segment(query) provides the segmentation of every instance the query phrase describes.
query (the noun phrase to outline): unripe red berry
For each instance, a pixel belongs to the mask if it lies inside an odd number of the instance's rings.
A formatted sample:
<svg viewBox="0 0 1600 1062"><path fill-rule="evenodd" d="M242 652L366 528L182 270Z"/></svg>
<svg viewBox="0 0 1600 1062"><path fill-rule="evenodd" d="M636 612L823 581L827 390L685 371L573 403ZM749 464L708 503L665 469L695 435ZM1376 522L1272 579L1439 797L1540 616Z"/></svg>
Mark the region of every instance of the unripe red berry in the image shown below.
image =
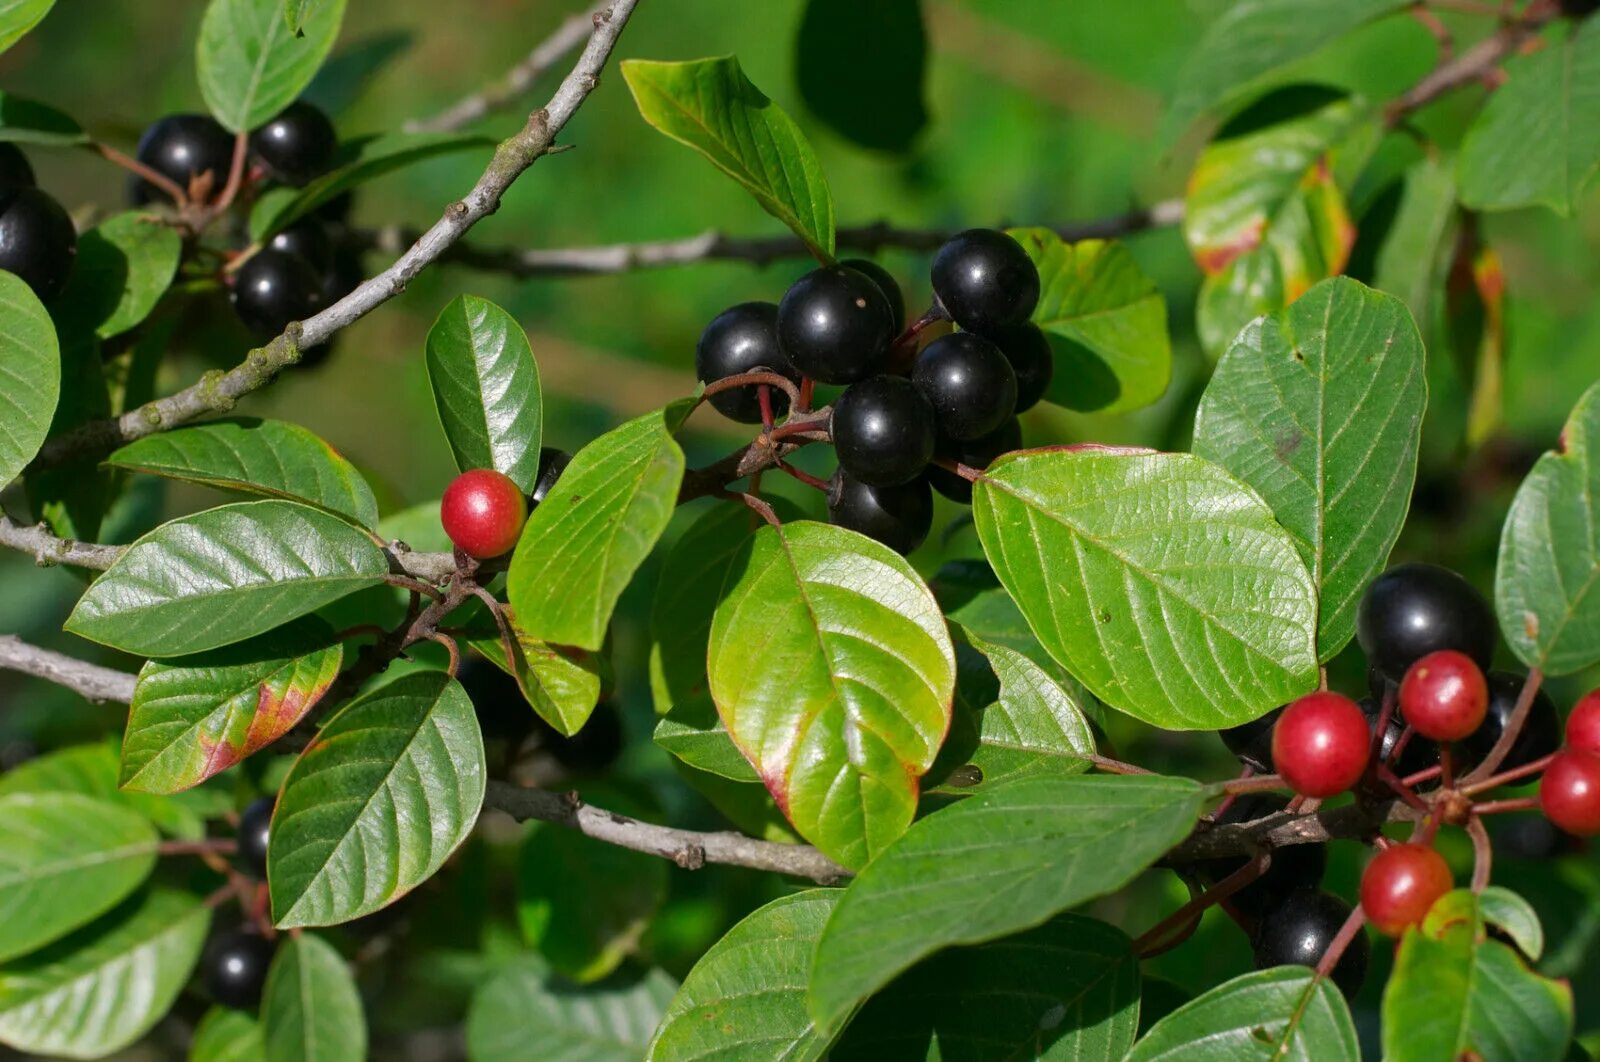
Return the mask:
<svg viewBox="0 0 1600 1062"><path fill-rule="evenodd" d="M1539 798L1544 815L1555 825L1568 833L1584 836L1600 835L1600 755L1584 751L1568 750L1556 755L1544 772L1540 785Z"/></svg>
<svg viewBox="0 0 1600 1062"><path fill-rule="evenodd" d="M1393 845L1382 851L1368 864L1360 883L1361 905L1368 919L1379 931L1391 936L1399 936L1406 928L1420 924L1435 902L1453 888L1454 882L1448 863L1432 848L1423 844L1406 843Z"/></svg>
<svg viewBox="0 0 1600 1062"><path fill-rule="evenodd" d="M1485 677L1474 661L1465 654L1455 650L1440 650L1426 655L1414 662L1406 672L1399 688L1399 705L1405 720L1422 735L1436 741L1453 741L1466 738L1482 725L1489 703L1489 692Z"/></svg>
<svg viewBox="0 0 1600 1062"><path fill-rule="evenodd" d="M1368 721L1358 705L1344 695L1323 691L1301 697L1286 708L1274 728L1272 750L1275 769L1297 793L1314 798L1328 797L1349 789L1362 777L1368 761L1371 739Z"/></svg>
<svg viewBox="0 0 1600 1062"><path fill-rule="evenodd" d="M521 490L510 478L495 470L477 469L462 473L449 486L442 497L440 515L443 528L454 544L470 556L480 559L490 559L507 553L516 545L528 512L526 499Z"/></svg>
<svg viewBox="0 0 1600 1062"><path fill-rule="evenodd" d="M1577 702L1567 720L1565 731L1566 744L1569 748L1600 756L1600 688L1591 691Z"/></svg>

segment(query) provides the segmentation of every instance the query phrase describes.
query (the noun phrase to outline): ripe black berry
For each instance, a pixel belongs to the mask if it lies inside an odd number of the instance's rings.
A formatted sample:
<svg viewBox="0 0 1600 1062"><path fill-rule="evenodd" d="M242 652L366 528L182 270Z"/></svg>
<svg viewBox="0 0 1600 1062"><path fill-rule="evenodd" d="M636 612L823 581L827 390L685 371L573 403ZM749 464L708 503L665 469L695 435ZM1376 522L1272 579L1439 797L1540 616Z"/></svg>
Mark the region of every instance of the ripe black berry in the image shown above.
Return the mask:
<svg viewBox="0 0 1600 1062"><path fill-rule="evenodd" d="M262 337L278 336L290 322L306 319L322 307L322 280L309 263L297 255L264 249L246 261L235 274L232 298L236 313L245 326Z"/></svg>
<svg viewBox="0 0 1600 1062"><path fill-rule="evenodd" d="M218 1004L238 1009L252 1009L258 1005L274 951L273 945L258 933L243 927L218 935L208 945L201 966L202 977L209 993Z"/></svg>
<svg viewBox="0 0 1600 1062"><path fill-rule="evenodd" d="M226 182L231 166L234 149L233 137L214 119L202 114L176 114L160 119L145 130L136 149L139 161L174 182L187 193L194 178L209 172L211 176L210 195L219 192ZM130 196L135 206L165 198L165 194L148 182L137 180L130 182Z"/></svg>
<svg viewBox="0 0 1600 1062"><path fill-rule="evenodd" d="M313 217L307 217L299 220L272 236L266 245L271 250L298 255L306 260L319 274L326 275L333 265L334 243L325 226Z"/></svg>
<svg viewBox="0 0 1600 1062"><path fill-rule="evenodd" d="M612 764L625 746L621 714L610 701L601 701L578 733L570 737L563 736L541 718L535 716L535 728L541 732L540 745L566 770L575 774L596 774Z"/></svg>
<svg viewBox="0 0 1600 1062"><path fill-rule="evenodd" d="M906 318L904 297L900 287L891 274L879 264L868 259L854 258L841 261L842 266L854 269L869 277L883 293L891 311L894 334L898 335L905 328Z"/></svg>
<svg viewBox="0 0 1600 1062"><path fill-rule="evenodd" d="M1254 944L1255 963L1257 970L1286 965L1316 966L1354 908L1337 897L1317 890L1301 890L1285 898L1265 914L1257 931ZM1332 979L1348 999L1359 991L1365 978L1371 945L1364 934L1356 934L1332 971Z"/></svg>
<svg viewBox="0 0 1600 1062"><path fill-rule="evenodd" d="M265 878L267 871L267 861L270 833L270 824L275 805L275 798L265 797L252 802L241 814L237 834L238 854L243 865L258 878Z"/></svg>
<svg viewBox="0 0 1600 1062"><path fill-rule="evenodd" d="M934 415L925 398L913 384L901 377L877 376L848 387L835 404L831 422L833 439L840 465L851 477L869 485L888 486L907 482L920 475L935 451Z"/></svg>
<svg viewBox="0 0 1600 1062"><path fill-rule="evenodd" d="M819 268L800 278L784 295L778 310L778 334L780 347L796 371L821 383L844 385L861 380L880 372L891 340L895 334L891 307L876 283L865 274L841 265Z"/></svg>
<svg viewBox="0 0 1600 1062"><path fill-rule="evenodd" d="M322 274L322 307L331 306L350 294L364 279L363 269L359 253L352 249L340 247L333 250L331 266ZM303 350L299 364L303 367L313 367L326 361L338 337L333 337L313 347Z"/></svg>
<svg viewBox="0 0 1600 1062"><path fill-rule="evenodd" d="M1525 682L1526 675L1502 671L1488 673L1489 706L1481 725L1458 744L1458 762L1463 770L1470 769L1486 758L1504 731ZM1501 766L1501 771L1518 768L1557 751L1562 745L1563 725L1555 704L1542 688L1534 696L1524 727Z"/></svg>
<svg viewBox="0 0 1600 1062"><path fill-rule="evenodd" d="M1407 563L1390 568L1375 579L1361 601L1357 618L1357 637L1369 663L1382 671L1390 679L1398 683L1415 660L1437 650L1453 649L1466 654L1487 671L1496 641L1494 616L1487 602L1476 589L1450 569L1423 563Z"/></svg>
<svg viewBox="0 0 1600 1062"><path fill-rule="evenodd" d="M775 303L753 301L736 305L715 317L702 334L696 348L696 372L699 380L708 383L763 368L798 381L798 375L779 347L777 335L778 308ZM709 402L723 415L739 423L757 424L762 422L758 386L747 386L712 394ZM773 416L781 416L788 410L788 397L781 390L769 389Z"/></svg>
<svg viewBox="0 0 1600 1062"><path fill-rule="evenodd" d="M955 441L970 441L995 431L1016 412L1017 382L1010 364L996 345L980 336L969 332L958 332L936 339L923 350L913 370L912 379L934 410L939 436Z"/></svg>
<svg viewBox="0 0 1600 1062"><path fill-rule="evenodd" d="M985 469L995 458L1022 447L1021 423L1014 417L1009 419L993 432L969 442L957 443L941 439L936 442L936 455L979 470ZM927 475L930 485L946 497L963 504L971 504L973 489L972 483L963 477L937 465L929 465Z"/></svg>
<svg viewBox="0 0 1600 1062"><path fill-rule="evenodd" d="M1378 755L1381 762L1386 763L1397 776L1404 778L1435 766L1440 762L1439 744L1416 733L1412 734L1397 762L1391 762L1394 749L1406 729L1404 720L1397 707L1391 713L1391 718L1380 745ZM1369 697L1358 702L1370 725L1374 727L1381 712L1380 704Z"/></svg>
<svg viewBox="0 0 1600 1062"><path fill-rule="evenodd" d="M1256 720L1218 731L1218 735L1227 749L1237 757L1242 764L1262 773L1272 773L1272 737L1275 724L1286 706L1280 706Z"/></svg>
<svg viewBox="0 0 1600 1062"><path fill-rule="evenodd" d="M19 148L8 142L0 142L0 210L4 210L16 194L24 188L34 187L36 183L33 171L26 157Z"/></svg>
<svg viewBox="0 0 1600 1062"><path fill-rule="evenodd" d="M1041 286L1037 269L1020 244L1006 233L989 229L971 229L959 234L939 248L932 265L932 284L936 297L952 319L964 329L984 333L1024 323L1037 305Z"/></svg>
<svg viewBox="0 0 1600 1062"><path fill-rule="evenodd" d="M841 471L835 474L829 488L829 519L832 524L863 534L902 554L910 554L925 541L932 524L932 492L925 479L919 478L900 485L884 487L867 485Z"/></svg>
<svg viewBox="0 0 1600 1062"><path fill-rule="evenodd" d="M1041 400L1048 389L1054 374L1054 359L1048 339L1040 328L1032 324L1023 324L998 331L990 337L1001 350L1013 369L1016 379L1016 393L1015 412L1020 414L1031 408Z"/></svg>
<svg viewBox="0 0 1600 1062"><path fill-rule="evenodd" d="M530 510L543 501L572 460L572 455L566 451L551 447L542 447L540 455L540 460L535 485L530 497Z"/></svg>
<svg viewBox="0 0 1600 1062"><path fill-rule="evenodd" d="M337 142L335 131L327 116L319 109L308 103L297 101L251 134L250 148L272 177L286 184L298 186L303 185L327 171L332 163Z"/></svg>
<svg viewBox="0 0 1600 1062"><path fill-rule="evenodd" d="M1229 901L1239 913L1258 919L1284 898L1298 890L1319 888L1327 866L1327 845L1318 843L1280 846L1273 849L1268 869L1254 881L1231 895ZM1264 794L1247 794L1238 798L1217 818L1215 822L1232 824L1253 822L1281 812L1287 807L1285 798ZM1195 868L1212 883L1220 881L1247 864L1249 858L1242 856L1209 860Z"/></svg>
<svg viewBox="0 0 1600 1062"><path fill-rule="evenodd" d="M56 201L39 188L20 188L0 217L0 267L15 274L28 284L41 301L48 302L61 292L71 273L77 250L76 232L70 217Z"/></svg>

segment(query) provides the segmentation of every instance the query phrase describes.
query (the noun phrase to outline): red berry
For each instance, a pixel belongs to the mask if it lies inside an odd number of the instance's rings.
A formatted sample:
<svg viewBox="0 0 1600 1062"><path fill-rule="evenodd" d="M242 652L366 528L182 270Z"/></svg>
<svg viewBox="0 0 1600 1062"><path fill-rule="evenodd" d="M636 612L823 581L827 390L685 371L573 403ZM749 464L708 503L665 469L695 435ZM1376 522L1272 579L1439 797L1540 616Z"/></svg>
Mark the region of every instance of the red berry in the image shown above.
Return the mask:
<svg viewBox="0 0 1600 1062"><path fill-rule="evenodd" d="M1305 696L1287 706L1274 728L1272 750L1275 769L1297 793L1314 798L1328 797L1349 789L1360 779L1367 765L1371 736L1367 719L1355 702L1337 693L1317 692Z"/></svg>
<svg viewBox="0 0 1600 1062"><path fill-rule="evenodd" d="M478 559L488 559L508 553L516 544L527 515L527 501L520 488L507 476L494 470L478 469L462 473L446 489L441 502L441 522L446 533L460 550Z"/></svg>
<svg viewBox="0 0 1600 1062"><path fill-rule="evenodd" d="M1447 863L1433 848L1421 844L1406 843L1393 845L1382 851L1368 864L1360 883L1361 905L1369 920L1379 931L1391 936L1399 936L1406 928L1420 924L1435 902L1454 887L1453 877Z"/></svg>
<svg viewBox="0 0 1600 1062"><path fill-rule="evenodd" d="M1466 738L1482 725L1489 703L1489 691L1484 675L1475 662L1465 654L1455 650L1439 650L1421 657L1407 670L1399 688L1399 706L1406 721L1425 737L1438 741L1452 741Z"/></svg>
<svg viewBox="0 0 1600 1062"><path fill-rule="evenodd" d="M1572 749L1586 752L1600 756L1600 689L1591 691L1578 701L1567 720L1565 732L1567 746Z"/></svg>
<svg viewBox="0 0 1600 1062"><path fill-rule="evenodd" d="M1546 769L1540 783L1539 797L1544 814L1553 824L1569 833L1584 836L1600 835L1600 755L1584 751L1568 750L1557 755Z"/></svg>

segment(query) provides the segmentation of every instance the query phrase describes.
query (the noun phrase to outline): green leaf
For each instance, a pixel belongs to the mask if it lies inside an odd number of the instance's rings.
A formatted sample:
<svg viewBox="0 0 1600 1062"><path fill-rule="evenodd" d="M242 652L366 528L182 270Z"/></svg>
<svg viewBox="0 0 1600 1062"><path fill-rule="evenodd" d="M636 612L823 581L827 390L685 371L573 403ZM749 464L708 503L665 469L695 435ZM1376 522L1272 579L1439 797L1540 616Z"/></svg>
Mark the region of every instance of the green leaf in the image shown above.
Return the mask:
<svg viewBox="0 0 1600 1062"><path fill-rule="evenodd" d="M1147 276L1122 244L1100 240L1067 243L1046 227L1007 230L1020 242L1040 271L1041 296L1032 318L1050 337L1056 370L1045 399L1071 409L1120 413L1148 405L1163 395L1171 378L1171 350L1167 327L1166 302L1155 282Z"/></svg>
<svg viewBox="0 0 1600 1062"><path fill-rule="evenodd" d="M1190 1001L1156 1023L1126 1057L1126 1062L1156 1062L1161 1059L1188 1062L1243 1062L1250 1059L1308 1062L1358 1062L1361 1057L1349 1008L1337 988L1327 981L1315 981L1309 968L1282 966L1241 975Z"/></svg>
<svg viewBox="0 0 1600 1062"><path fill-rule="evenodd" d="M406 29L392 29L374 33L340 47L326 60L301 98L332 116L337 116L347 111L362 97L378 74L394 60L409 50L415 42L415 33Z"/></svg>
<svg viewBox="0 0 1600 1062"><path fill-rule="evenodd" d="M1529 902L1511 890L1500 886L1487 886L1478 897L1479 908L1484 922L1497 926L1507 934L1530 962L1538 962L1544 950L1544 932L1538 916Z"/></svg>
<svg viewBox="0 0 1600 1062"><path fill-rule="evenodd" d="M1318 657L1330 661L1354 636L1356 607L1368 583L1384 566L1403 526L1414 482L1427 392L1422 340L1403 302L1342 276L1319 283L1287 309L1249 324L1221 359L1196 412L1193 452L1221 465L1258 492L1291 536L1319 591Z"/></svg>
<svg viewBox="0 0 1600 1062"><path fill-rule="evenodd" d="M673 437L690 403L680 402L629 421L582 448L528 520L512 560L507 583L509 599L524 631L536 639L598 651L618 598L671 520L684 470L684 454Z"/></svg>
<svg viewBox="0 0 1600 1062"><path fill-rule="evenodd" d="M517 913L525 941L537 948L557 973L584 984L610 975L627 957L638 950L641 938L668 895L668 864L660 858L597 841L565 827L534 822L523 840L518 857ZM608 809L633 811L624 804L608 801Z"/></svg>
<svg viewBox="0 0 1600 1062"><path fill-rule="evenodd" d="M1458 889L1437 901L1420 928L1406 931L1383 995L1383 1056L1392 1062L1415 1062L1443 1058L1479 1057L1488 1062L1531 1062L1562 1057L1573 1030L1573 1000L1570 985L1531 974L1508 945L1485 938L1481 911L1471 891Z"/></svg>
<svg viewBox="0 0 1600 1062"><path fill-rule="evenodd" d="M56 0L0 0L0 53L8 49L38 24L50 11Z"/></svg>
<svg viewBox="0 0 1600 1062"><path fill-rule="evenodd" d="M1376 257L1372 286L1402 298L1420 329L1426 333L1433 314L1433 304L1446 269L1445 247L1456 213L1456 190L1453 164L1431 156L1414 165L1405 175L1400 202L1393 222Z"/></svg>
<svg viewBox="0 0 1600 1062"><path fill-rule="evenodd" d="M141 323L154 308L175 277L182 251L182 240L177 230L146 214L132 210L108 219L79 236L77 258L70 280L52 308L57 318L105 339L120 334Z"/></svg>
<svg viewBox="0 0 1600 1062"><path fill-rule="evenodd" d="M513 615L508 618L514 637L513 659L508 660L504 646L498 636L474 640L472 646L500 669L513 676L528 703L542 719L564 736L572 736L582 729L598 704L605 681L605 662L603 657L585 650L557 646L527 637Z"/></svg>
<svg viewBox="0 0 1600 1062"><path fill-rule="evenodd" d="M864 1005L828 1055L831 1060L940 1057L1073 1060L1087 1058L1121 1059L1133 1042L1138 1026L1141 981L1132 943L1120 930L1091 918L1067 913L1021 934L973 946L943 951L912 968Z"/></svg>
<svg viewBox="0 0 1600 1062"><path fill-rule="evenodd" d="M1043 774L1077 774L1087 770L1096 748L1092 731L1073 693L1021 652L997 643L990 643L965 630L965 640L988 662L999 685L997 699L958 707L955 721L940 753L940 764L961 772L959 786L947 781L961 792L971 792L1013 779Z"/></svg>
<svg viewBox="0 0 1600 1062"><path fill-rule="evenodd" d="M955 676L954 652L942 613L922 580L901 556L864 536L830 525L801 521L778 528L763 527L728 571L725 598L717 609L709 642L708 667L711 692L729 732L799 833L845 866L861 867L903 833L916 811L919 777L930 768L950 723Z"/></svg>
<svg viewBox="0 0 1600 1062"><path fill-rule="evenodd" d="M653 127L704 155L714 166L744 186L767 212L791 228L819 260L831 260L834 249L834 211L832 198L815 153L794 121L749 81L733 55L686 62L624 61L620 67L642 117Z"/></svg>
<svg viewBox="0 0 1600 1062"><path fill-rule="evenodd" d="M344 654L330 627L310 617L248 642L175 661L149 661L141 671L129 713L120 768L120 786L149 793L171 793L191 788L278 740L289 731L320 701L339 673Z"/></svg>
<svg viewBox="0 0 1600 1062"><path fill-rule="evenodd" d="M136 896L102 918L43 950L0 967L0 1042L18 1051L73 1058L99 1058L119 1051L137 1041L165 1015L187 982L198 960L210 921L210 911L197 897L166 890L152 890Z"/></svg>
<svg viewBox="0 0 1600 1062"><path fill-rule="evenodd" d="M709 1058L780 1058L790 1062L813 1062L826 1052L829 1040L815 1029L805 1006L805 982L816 941L843 890L810 889L772 901L746 916L700 957L666 1010L645 1057L651 1062L665 1062Z"/></svg>
<svg viewBox="0 0 1600 1062"><path fill-rule="evenodd" d="M87 143L89 138L81 126L70 116L51 106L5 92L0 92L0 141L62 147ZM80 257L76 268L82 268L80 237Z"/></svg>
<svg viewBox="0 0 1600 1062"><path fill-rule="evenodd" d="M1477 210L1503 210L1542 204L1564 216L1572 214L1580 193L1600 166L1600 23L1587 19L1578 22L1562 39L1527 56L1511 59L1505 66L1506 79L1491 96L1462 142L1457 171L1463 204Z"/></svg>
<svg viewBox="0 0 1600 1062"><path fill-rule="evenodd" d="M1105 704L1167 729L1215 729L1244 723L1316 687L1316 591L1291 539L1256 494L1219 467L1192 455L1094 448L1024 452L999 459L975 484L973 515L985 553L1047 650Z"/></svg>
<svg viewBox="0 0 1600 1062"><path fill-rule="evenodd" d="M389 568L386 556L371 539L342 520L313 508L287 501L273 500L232 504L168 522L137 541L89 588L65 624L70 632L141 656L182 656L238 642L309 613L356 590L381 583Z"/></svg>
<svg viewBox="0 0 1600 1062"><path fill-rule="evenodd" d="M362 139L342 146L340 166L300 188L284 187L269 190L257 201L250 214L249 229L251 240L261 242L299 218L352 189L386 174L421 161L477 148L493 147L496 141L481 134L430 133L424 134L394 133Z"/></svg>
<svg viewBox="0 0 1600 1062"><path fill-rule="evenodd" d="M96 468L93 459L82 458L28 475L25 481L29 503L56 536L88 542L98 539L102 521L116 494L113 474ZM99 339L89 330L76 327L74 319L53 314L60 345L59 366L60 379L59 398L46 438L57 438L83 425L109 417L113 409Z"/></svg>
<svg viewBox="0 0 1600 1062"><path fill-rule="evenodd" d="M307 19L315 15L320 8L324 6L327 0L283 0L283 16L287 27L290 32L297 35L303 32L303 28Z"/></svg>
<svg viewBox="0 0 1600 1062"><path fill-rule="evenodd" d="M800 95L813 113L840 135L861 146L878 151L903 153L908 151L929 119L925 98L928 42L919 0L878 0L869 4L851 0L807 0L797 36L796 77Z"/></svg>
<svg viewBox="0 0 1600 1062"><path fill-rule="evenodd" d="M285 20L284 0L210 0L200 27L196 56L199 85L207 106L220 123L232 133L248 132L268 120L297 98L312 79L337 37L345 8L345 0L320 0L295 34Z"/></svg>
<svg viewBox="0 0 1600 1062"><path fill-rule="evenodd" d="M836 1030L853 1008L923 958L949 945L982 943L1036 926L1060 912L1123 887L1190 831L1201 809L1200 785L1186 779L1141 775L1022 779L979 794L922 819L862 871L839 902L818 944L809 986L809 1011L822 1029Z"/></svg>
<svg viewBox="0 0 1600 1062"><path fill-rule="evenodd" d="M274 956L262 996L261 1007L266 1062L339 1062L367 1057L367 1029L360 996L349 966L336 950L322 938L312 933L289 937Z"/></svg>
<svg viewBox="0 0 1600 1062"><path fill-rule="evenodd" d="M576 989L551 976L542 962L529 957L509 965L478 988L473 997L466 1028L468 1056L474 1062L499 1062L504 1059L528 1057L531 1048L542 1062L638 1062L676 987L671 977L655 969L635 979L615 978L602 985Z"/></svg>
<svg viewBox="0 0 1600 1062"><path fill-rule="evenodd" d="M947 562L934 576L930 585L943 606L950 621L980 639L1016 650L1040 666L1058 683L1071 686L1076 697L1082 694L1081 688L1041 645L1018 606L1001 584L986 559ZM1086 710L1093 711L1093 705L1084 705Z"/></svg>
<svg viewBox="0 0 1600 1062"><path fill-rule="evenodd" d="M56 939L101 915L139 887L155 867L158 836L153 826L137 813L115 804L70 793L16 794L0 797L0 960L12 959Z"/></svg>
<svg viewBox="0 0 1600 1062"><path fill-rule="evenodd" d="M143 815L167 835L186 840L199 840L205 836L205 819L221 816L235 806L231 796L198 789L173 798L120 790L119 743L114 739L63 748L33 759L0 775L0 796L16 793L73 793L120 805Z"/></svg>
<svg viewBox="0 0 1600 1062"><path fill-rule="evenodd" d="M53 322L27 284L14 275L0 270L0 374L0 486L11 482L33 458L46 439L59 398L61 371L60 353Z"/></svg>
<svg viewBox="0 0 1600 1062"><path fill-rule="evenodd" d="M433 875L472 830L484 801L486 771L482 739L472 705L461 685L441 671L421 671L393 680L347 706L330 720L297 761L284 782L273 819L269 852L269 882L275 921L281 927L337 924L371 913L396 900Z"/></svg>
<svg viewBox="0 0 1600 1062"><path fill-rule="evenodd" d="M542 433L542 404L539 372L525 332L510 314L486 299L463 294L450 302L439 315L426 338L426 365L439 417L459 470L494 469L511 478L525 493L531 493L537 481Z"/></svg>
<svg viewBox="0 0 1600 1062"><path fill-rule="evenodd" d="M1597 382L1580 398L1563 430L1558 448L1541 456L1516 493L1502 531L1495 587L1496 610L1507 645L1523 663L1553 676L1577 672L1600 660L1600 386Z"/></svg>
<svg viewBox="0 0 1600 1062"><path fill-rule="evenodd" d="M1240 97L1276 69L1304 58L1371 20L1408 6L1407 0L1342 0L1338 4L1319 0L1237 0L1224 7L1195 44L1184 67L1172 83L1181 87L1163 121L1164 139L1170 139L1200 115Z"/></svg>
<svg viewBox="0 0 1600 1062"><path fill-rule="evenodd" d="M739 782L760 783L760 776L734 743L709 694L704 694L678 702L658 722L653 735L654 742L685 763L697 769Z"/></svg>
<svg viewBox="0 0 1600 1062"><path fill-rule="evenodd" d="M106 460L111 467L206 485L220 489L304 503L347 518L361 527L376 527L379 508L370 487L355 467L328 443L301 426L282 421L243 417L213 421L150 435L121 447Z"/></svg>
<svg viewBox="0 0 1600 1062"><path fill-rule="evenodd" d="M218 1005L208 1010L196 1028L190 1046L188 1062L265 1062L265 1050L261 1025L255 1017L242 1011Z"/></svg>

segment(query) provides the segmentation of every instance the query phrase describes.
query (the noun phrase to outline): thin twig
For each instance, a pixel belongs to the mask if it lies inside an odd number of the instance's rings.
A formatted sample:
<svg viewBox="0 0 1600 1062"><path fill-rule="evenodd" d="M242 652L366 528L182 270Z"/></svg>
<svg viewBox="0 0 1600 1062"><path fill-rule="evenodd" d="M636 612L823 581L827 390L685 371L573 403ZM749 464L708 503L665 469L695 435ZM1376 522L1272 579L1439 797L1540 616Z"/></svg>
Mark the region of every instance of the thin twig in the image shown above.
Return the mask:
<svg viewBox="0 0 1600 1062"><path fill-rule="evenodd" d="M182 208L188 201L186 190L169 178L134 158L95 140L83 145L114 164L132 173L158 188Z"/></svg>
<svg viewBox="0 0 1600 1062"><path fill-rule="evenodd" d="M0 669L12 670L44 679L77 692L90 701L127 703L132 700L136 683L136 675L89 663L64 654L31 645L12 635L0 635Z"/></svg>
<svg viewBox="0 0 1600 1062"><path fill-rule="evenodd" d="M1538 668L1533 668L1527 675L1514 707L1500 735L1486 757L1460 780L1464 786L1471 786L1494 774L1509 754L1522 732L1543 679L1543 672Z"/></svg>
<svg viewBox="0 0 1600 1062"><path fill-rule="evenodd" d="M1466 823L1466 831L1472 841L1474 852L1474 867L1470 885L1473 892L1480 893L1490 884L1492 864L1492 843L1480 817L1474 814Z"/></svg>
<svg viewBox="0 0 1600 1062"><path fill-rule="evenodd" d="M1319 961L1315 971L1318 978L1324 979L1330 976L1350 944L1365 924L1366 918L1363 908L1357 905L1333 939Z"/></svg>
<svg viewBox="0 0 1600 1062"><path fill-rule="evenodd" d="M1556 5L1546 0L1536 0L1521 17L1504 24L1491 35L1456 57L1436 67L1385 108L1388 125L1394 126L1411 113L1453 90L1478 81L1497 68L1502 61L1512 55L1556 14Z"/></svg>

